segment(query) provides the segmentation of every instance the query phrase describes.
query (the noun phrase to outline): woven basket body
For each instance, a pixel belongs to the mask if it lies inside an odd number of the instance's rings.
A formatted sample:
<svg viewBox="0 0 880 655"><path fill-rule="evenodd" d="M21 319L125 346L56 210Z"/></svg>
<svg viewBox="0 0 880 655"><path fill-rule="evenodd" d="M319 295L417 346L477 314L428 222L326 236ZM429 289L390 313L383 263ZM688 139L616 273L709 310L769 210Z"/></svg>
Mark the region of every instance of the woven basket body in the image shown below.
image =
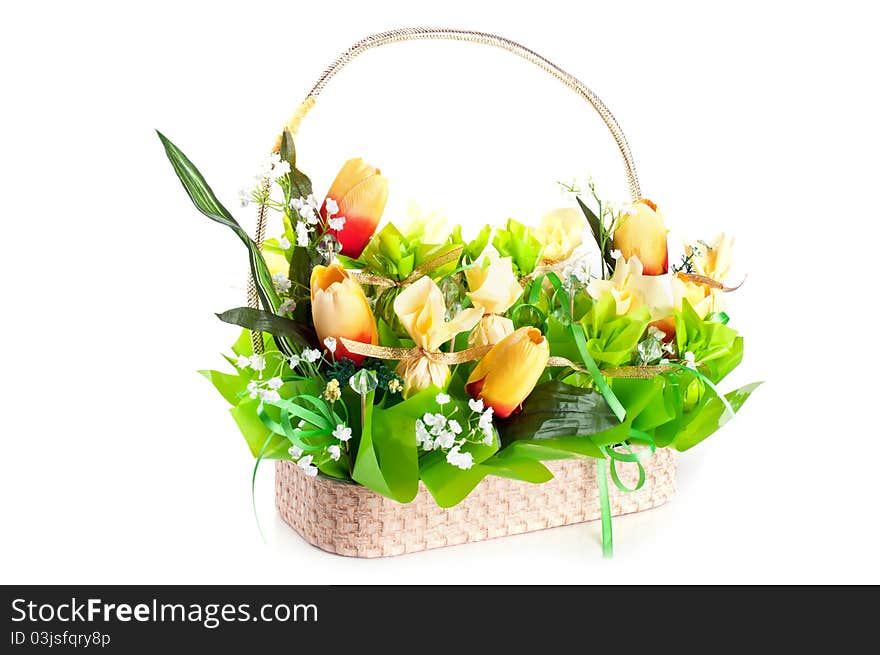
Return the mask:
<svg viewBox="0 0 880 655"><path fill-rule="evenodd" d="M461 503L449 509L439 508L423 486L411 504L400 504L360 486L307 476L291 461L276 461L276 506L283 519L308 542L326 551L341 555L368 558L398 555L595 520L600 517L595 461L566 460L546 463L556 477L547 483L538 485L495 477L488 477ZM627 494L611 487L610 494L612 516L633 513L662 505L674 494L676 486L676 462L674 452L662 448L646 464L646 482L639 491ZM623 483L634 487L637 477L636 467L623 465L620 476Z"/></svg>

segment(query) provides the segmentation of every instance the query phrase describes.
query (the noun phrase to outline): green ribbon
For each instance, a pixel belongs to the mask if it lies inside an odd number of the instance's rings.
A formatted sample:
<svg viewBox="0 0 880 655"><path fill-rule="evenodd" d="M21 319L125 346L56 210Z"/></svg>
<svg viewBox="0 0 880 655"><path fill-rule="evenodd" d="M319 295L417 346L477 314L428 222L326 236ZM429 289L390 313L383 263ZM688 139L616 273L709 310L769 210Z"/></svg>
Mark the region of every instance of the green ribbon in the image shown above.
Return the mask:
<svg viewBox="0 0 880 655"><path fill-rule="evenodd" d="M613 541L612 526L610 504L606 470L606 459L596 459L598 487L601 513L603 558L609 559L613 557Z"/></svg>
<svg viewBox="0 0 880 655"><path fill-rule="evenodd" d="M729 414L731 420L735 415L735 411L729 402L726 397L710 379L699 371L693 368L688 367L675 362L668 362L668 365L691 374L702 382L714 392L725 408L725 412Z"/></svg>
<svg viewBox="0 0 880 655"><path fill-rule="evenodd" d="M614 394L607 381L600 371L596 363L588 352L585 332L580 324L572 323L569 327L574 339L580 355L588 372L594 380L599 391L603 396L611 409L620 422L625 421L626 410Z"/></svg>

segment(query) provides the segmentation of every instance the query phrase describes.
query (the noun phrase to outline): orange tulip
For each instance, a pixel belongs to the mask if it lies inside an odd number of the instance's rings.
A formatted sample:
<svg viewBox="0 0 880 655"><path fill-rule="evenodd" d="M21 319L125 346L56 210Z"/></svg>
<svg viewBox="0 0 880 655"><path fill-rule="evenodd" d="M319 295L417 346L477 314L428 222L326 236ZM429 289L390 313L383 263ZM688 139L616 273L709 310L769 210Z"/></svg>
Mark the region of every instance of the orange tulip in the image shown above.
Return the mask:
<svg viewBox="0 0 880 655"><path fill-rule="evenodd" d="M329 230L341 244L341 253L347 257L358 258L375 230L380 220L386 204L388 193L388 180L380 174L380 170L366 163L359 157L347 161L337 175L321 208L321 215L325 223L335 216L345 218L343 228ZM334 201L339 209L330 216L327 210L327 200Z"/></svg>
<svg viewBox="0 0 880 655"><path fill-rule="evenodd" d="M486 405L493 408L496 416L503 418L507 417L517 409L534 388L545 368L549 358L549 344L538 328L526 326L517 330L503 339L486 354L469 376L466 386L467 393L473 397L482 399Z"/></svg>
<svg viewBox="0 0 880 655"><path fill-rule="evenodd" d="M628 260L635 256L643 264L643 274L652 276L665 274L668 270L667 232L662 214L657 209L656 204L646 199L641 199L634 204L633 212L622 217L621 222L613 234L613 247L619 250L624 258Z"/></svg>
<svg viewBox="0 0 880 655"><path fill-rule="evenodd" d="M322 346L326 349L325 339L332 337L337 339L337 345L333 355L335 359L346 357L358 364L365 358L361 355L351 353L338 341L340 337L373 345L378 344L378 333L375 320L368 302L361 286L347 271L338 264L327 266L317 265L313 270L310 281L310 289L313 323Z"/></svg>

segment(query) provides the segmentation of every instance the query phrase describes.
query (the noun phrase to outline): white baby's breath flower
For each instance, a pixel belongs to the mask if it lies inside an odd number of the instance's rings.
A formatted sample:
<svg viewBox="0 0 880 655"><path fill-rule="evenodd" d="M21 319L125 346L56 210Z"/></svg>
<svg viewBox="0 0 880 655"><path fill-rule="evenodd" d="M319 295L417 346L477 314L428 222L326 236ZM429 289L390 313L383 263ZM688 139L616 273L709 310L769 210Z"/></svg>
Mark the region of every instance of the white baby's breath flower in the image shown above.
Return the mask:
<svg viewBox="0 0 880 655"><path fill-rule="evenodd" d="M267 385L270 389L275 390L280 389L284 383L281 377L274 377L268 380Z"/></svg>
<svg viewBox="0 0 880 655"><path fill-rule="evenodd" d="M697 369L696 364L694 352L688 351L684 353L683 361L685 366L692 369Z"/></svg>
<svg viewBox="0 0 880 655"><path fill-rule="evenodd" d="M332 198L328 197L325 202L325 206L326 212L328 216L335 216L339 210L337 202Z"/></svg>
<svg viewBox="0 0 880 655"><path fill-rule="evenodd" d="M285 160L276 163L273 167L272 172L272 177L276 180L291 172L291 167L289 162Z"/></svg>
<svg viewBox="0 0 880 655"><path fill-rule="evenodd" d="M299 447L294 445L288 449L288 453L291 457L291 458L295 460L300 458L303 454L303 450Z"/></svg>
<svg viewBox="0 0 880 655"><path fill-rule="evenodd" d="M290 290L292 286L292 282L282 273L277 273L272 276L273 285L278 293L286 293Z"/></svg>
<svg viewBox="0 0 880 655"><path fill-rule="evenodd" d="M273 402L281 400L280 394L276 390L268 389L263 389L259 392L261 400L268 402Z"/></svg>
<svg viewBox="0 0 880 655"><path fill-rule="evenodd" d="M341 424L336 426L332 433L334 437L340 441L345 442L349 441L352 435L352 431L350 427Z"/></svg>
<svg viewBox="0 0 880 655"><path fill-rule="evenodd" d="M417 419L415 426L416 446L421 446L426 450L432 450L433 445L430 434L426 428L425 424L421 419ZM431 443L431 447L426 446L427 443Z"/></svg>
<svg viewBox="0 0 880 655"><path fill-rule="evenodd" d="M473 465L473 457L471 453L461 452L459 447L457 446L449 451L446 456L446 461L451 465L464 470L470 469Z"/></svg>
<svg viewBox="0 0 880 655"><path fill-rule="evenodd" d="M242 187L238 193L238 197L240 205L243 208L247 207L250 203L253 191L252 187Z"/></svg>
<svg viewBox="0 0 880 655"><path fill-rule="evenodd" d="M262 355L254 354L249 357L249 365L253 370L258 371L262 371L266 368L266 363L265 359Z"/></svg>
<svg viewBox="0 0 880 655"><path fill-rule="evenodd" d="M341 451L340 446L336 445L332 445L327 447L327 451L333 461L338 461L341 455Z"/></svg>
<svg viewBox="0 0 880 655"><path fill-rule="evenodd" d="M297 245L301 247L307 247L309 244L309 230L306 222L298 221L295 227L297 241Z"/></svg>
<svg viewBox="0 0 880 655"><path fill-rule="evenodd" d="M665 334L663 331L652 325L648 327L647 334L648 336L661 341L665 338Z"/></svg>
<svg viewBox="0 0 880 655"><path fill-rule="evenodd" d="M302 353L302 359L309 363L313 363L317 361L321 358L321 354L320 350L307 348Z"/></svg>
<svg viewBox="0 0 880 655"><path fill-rule="evenodd" d="M326 337L323 341L325 346L331 354L336 352L337 345L337 340L333 337Z"/></svg>
<svg viewBox="0 0 880 655"><path fill-rule="evenodd" d="M296 302L292 299L288 299L283 302L279 305L278 312L280 314L284 314L289 313L295 310L296 306Z"/></svg>
<svg viewBox="0 0 880 655"><path fill-rule="evenodd" d="M339 217L335 217L328 220L328 225L331 230L341 231L344 227L346 219L343 215Z"/></svg>
<svg viewBox="0 0 880 655"><path fill-rule="evenodd" d="M300 362L300 357L295 354L290 356L288 363L291 369L294 369L299 366Z"/></svg>
<svg viewBox="0 0 880 655"><path fill-rule="evenodd" d="M250 357L243 355L239 355L236 360L236 366L239 368L245 368L249 366L251 361Z"/></svg>
<svg viewBox="0 0 880 655"><path fill-rule="evenodd" d="M305 199L306 204L310 206L315 210L318 210L320 206L313 194L309 194Z"/></svg>
<svg viewBox="0 0 880 655"><path fill-rule="evenodd" d="M442 406L450 402L450 396L445 393L440 393L435 396L435 400L438 405Z"/></svg>
<svg viewBox="0 0 880 655"><path fill-rule="evenodd" d="M494 442L494 434L491 428L484 430L484 434L483 443L488 446L492 446Z"/></svg>
<svg viewBox="0 0 880 655"><path fill-rule="evenodd" d="M458 421L453 419L448 421L448 429L456 435L460 434L463 430L461 426Z"/></svg>
<svg viewBox="0 0 880 655"><path fill-rule="evenodd" d="M442 431L436 436L435 443L437 447L444 449L450 448L455 445L455 436L452 432L447 430L448 431Z"/></svg>
<svg viewBox="0 0 880 655"><path fill-rule="evenodd" d="M303 457L298 460L297 465L308 475L312 477L317 476L319 470L313 464L312 466L313 456L308 454L307 456Z"/></svg>
<svg viewBox="0 0 880 655"><path fill-rule="evenodd" d="M258 382L251 380L247 386L247 390L251 399L255 399L259 397L260 393L260 388L259 390Z"/></svg>
<svg viewBox="0 0 880 655"><path fill-rule="evenodd" d="M291 246L291 241L285 236L283 236L278 239L279 247L283 250L288 250Z"/></svg>
<svg viewBox="0 0 880 655"><path fill-rule="evenodd" d="M482 412L484 408L484 404L483 400L478 398L479 399L470 399L468 402L469 406L472 411L477 413Z"/></svg>
<svg viewBox="0 0 880 655"><path fill-rule="evenodd" d="M484 432L487 428L491 429L494 410L491 406L479 417L479 426Z"/></svg>

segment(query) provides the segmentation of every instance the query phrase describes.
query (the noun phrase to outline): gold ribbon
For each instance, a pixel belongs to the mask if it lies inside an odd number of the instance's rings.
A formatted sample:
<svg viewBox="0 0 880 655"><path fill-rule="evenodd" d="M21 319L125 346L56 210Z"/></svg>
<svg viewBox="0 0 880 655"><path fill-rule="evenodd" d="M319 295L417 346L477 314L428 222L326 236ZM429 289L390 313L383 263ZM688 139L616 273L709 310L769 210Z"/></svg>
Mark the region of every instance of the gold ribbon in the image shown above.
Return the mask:
<svg viewBox="0 0 880 655"><path fill-rule="evenodd" d="M659 365L660 366L624 366L605 369L601 371L605 377L620 378L628 378L649 379L661 374L677 370L676 367ZM579 372L588 373L590 372L580 365L573 362L565 357L557 356L551 356L548 361L547 367L568 367Z"/></svg>
<svg viewBox="0 0 880 655"><path fill-rule="evenodd" d="M401 281L394 280L377 275L358 271L351 271L350 275L361 284L366 284L385 288L406 286L414 282L426 274L434 270L459 259L463 250L464 246L457 246L447 252L437 256L423 263L414 269L406 278Z"/></svg>
<svg viewBox="0 0 880 655"><path fill-rule="evenodd" d="M728 287L720 282L708 277L691 273L679 272L678 276L692 282L725 292L731 292L740 288L745 283L745 277L742 279L744 280L734 287Z"/></svg>
<svg viewBox="0 0 880 655"><path fill-rule="evenodd" d="M429 359L431 362L449 365L454 365L482 358L487 353L491 350L492 346L479 346L456 352L431 351L418 347L409 348L389 347L363 343L340 337L340 341L347 350L352 353L374 358L388 360L404 360L422 357Z"/></svg>

